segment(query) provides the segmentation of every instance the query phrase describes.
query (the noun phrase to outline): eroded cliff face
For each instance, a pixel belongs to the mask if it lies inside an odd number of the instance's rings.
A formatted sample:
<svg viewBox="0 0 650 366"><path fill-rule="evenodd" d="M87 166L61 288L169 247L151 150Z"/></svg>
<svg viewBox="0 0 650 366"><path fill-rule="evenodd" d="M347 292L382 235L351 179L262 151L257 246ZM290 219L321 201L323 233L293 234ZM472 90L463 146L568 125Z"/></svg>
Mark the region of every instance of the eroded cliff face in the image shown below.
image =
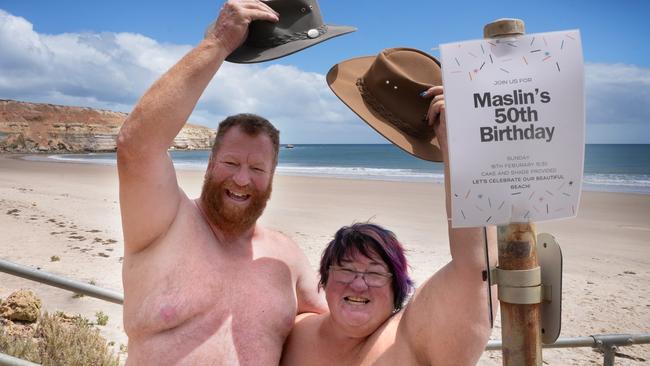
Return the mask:
<svg viewBox="0 0 650 366"><path fill-rule="evenodd" d="M117 112L87 108L22 102L10 100L0 100L0 152L28 153L41 152L59 153L70 152L105 152L116 151L116 138L122 124L126 118L128 114ZM215 136L215 131L203 126L186 124L169 148L182 150L209 149Z"/></svg>

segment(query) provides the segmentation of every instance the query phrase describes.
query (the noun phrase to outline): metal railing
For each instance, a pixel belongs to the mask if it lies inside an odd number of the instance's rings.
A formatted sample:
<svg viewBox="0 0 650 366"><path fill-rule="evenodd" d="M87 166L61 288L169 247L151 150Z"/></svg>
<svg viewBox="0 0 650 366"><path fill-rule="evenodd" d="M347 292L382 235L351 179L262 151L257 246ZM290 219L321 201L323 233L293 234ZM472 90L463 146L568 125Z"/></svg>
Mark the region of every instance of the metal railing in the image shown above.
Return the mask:
<svg viewBox="0 0 650 366"><path fill-rule="evenodd" d="M0 258L0 271L13 275L67 290L86 295L107 301L118 304L123 304L123 294L112 290L106 289L90 284L70 279L26 266L17 264Z"/></svg>
<svg viewBox="0 0 650 366"><path fill-rule="evenodd" d="M543 344L542 348L572 348L589 347L602 352L604 356L603 366L614 366L615 357L619 347L644 344L650 344L650 333L643 334L611 334L595 335L584 337L558 338L553 344ZM485 351L494 351L501 350L502 344L500 340L490 340Z"/></svg>
<svg viewBox="0 0 650 366"><path fill-rule="evenodd" d="M115 291L106 289L93 285L70 279L8 261L0 258L0 271L13 275L89 296L118 304L123 304L123 295ZM643 344L650 344L650 333L643 334L614 334L594 335L586 337L559 338L552 344L544 344L542 348L569 348L590 347L604 353L604 366L613 366L618 347ZM0 353L0 366L32 366L36 364ZM489 340L485 351L494 351L501 350L502 344L500 340Z"/></svg>
<svg viewBox="0 0 650 366"><path fill-rule="evenodd" d="M0 366L40 366L40 364L33 363L22 359L13 357L2 353L0 353Z"/></svg>

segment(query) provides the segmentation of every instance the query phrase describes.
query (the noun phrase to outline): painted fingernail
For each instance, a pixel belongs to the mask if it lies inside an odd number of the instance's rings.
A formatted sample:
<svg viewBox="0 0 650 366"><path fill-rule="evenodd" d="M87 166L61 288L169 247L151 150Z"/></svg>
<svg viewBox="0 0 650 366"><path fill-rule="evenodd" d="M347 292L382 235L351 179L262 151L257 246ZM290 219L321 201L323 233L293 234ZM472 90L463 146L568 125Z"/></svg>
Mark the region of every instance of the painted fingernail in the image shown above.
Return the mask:
<svg viewBox="0 0 650 366"><path fill-rule="evenodd" d="M428 90L424 90L426 91L423 91L420 93L419 94L420 97L423 97L427 95Z"/></svg>

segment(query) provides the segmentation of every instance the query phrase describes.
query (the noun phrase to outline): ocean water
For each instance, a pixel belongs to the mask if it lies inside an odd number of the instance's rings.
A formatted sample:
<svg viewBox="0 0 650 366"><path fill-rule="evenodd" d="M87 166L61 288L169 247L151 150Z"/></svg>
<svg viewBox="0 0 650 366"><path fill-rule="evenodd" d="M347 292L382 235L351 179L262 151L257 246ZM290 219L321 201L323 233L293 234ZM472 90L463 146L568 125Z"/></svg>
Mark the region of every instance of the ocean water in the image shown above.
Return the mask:
<svg viewBox="0 0 650 366"><path fill-rule="evenodd" d="M427 182L441 183L443 179L443 164L428 162L415 158L391 144L344 144L340 145L320 144L297 144L291 149L281 147L278 167L275 173L283 175L309 176L356 179ZM587 144L585 152L585 159L583 189L595 191L628 192L650 194L650 145L596 144ZM206 170L209 151L171 151L175 166L179 169ZM101 164L116 164L115 153L84 154L49 155L51 159Z"/></svg>

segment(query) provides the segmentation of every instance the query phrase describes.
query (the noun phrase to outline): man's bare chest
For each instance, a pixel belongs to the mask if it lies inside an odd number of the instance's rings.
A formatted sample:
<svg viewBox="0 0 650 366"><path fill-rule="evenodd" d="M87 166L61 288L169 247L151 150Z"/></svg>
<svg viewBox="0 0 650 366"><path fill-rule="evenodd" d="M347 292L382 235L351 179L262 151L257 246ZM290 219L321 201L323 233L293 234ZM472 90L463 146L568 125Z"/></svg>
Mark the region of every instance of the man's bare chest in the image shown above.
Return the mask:
<svg viewBox="0 0 650 366"><path fill-rule="evenodd" d="M131 302L125 305L125 316L131 324L138 324L136 331L155 333L172 330L182 326L186 331L188 327L197 327L194 331L209 332L216 329L228 318L232 319L233 332L246 329L251 333L263 334L267 333L286 334L292 326L296 312L295 276L289 266L280 259L263 256L233 256L206 249L205 243L196 242L183 250L170 250L158 256L154 255L150 259L148 270L138 274L134 273L125 281L125 289ZM126 281L138 282L129 287Z"/></svg>

